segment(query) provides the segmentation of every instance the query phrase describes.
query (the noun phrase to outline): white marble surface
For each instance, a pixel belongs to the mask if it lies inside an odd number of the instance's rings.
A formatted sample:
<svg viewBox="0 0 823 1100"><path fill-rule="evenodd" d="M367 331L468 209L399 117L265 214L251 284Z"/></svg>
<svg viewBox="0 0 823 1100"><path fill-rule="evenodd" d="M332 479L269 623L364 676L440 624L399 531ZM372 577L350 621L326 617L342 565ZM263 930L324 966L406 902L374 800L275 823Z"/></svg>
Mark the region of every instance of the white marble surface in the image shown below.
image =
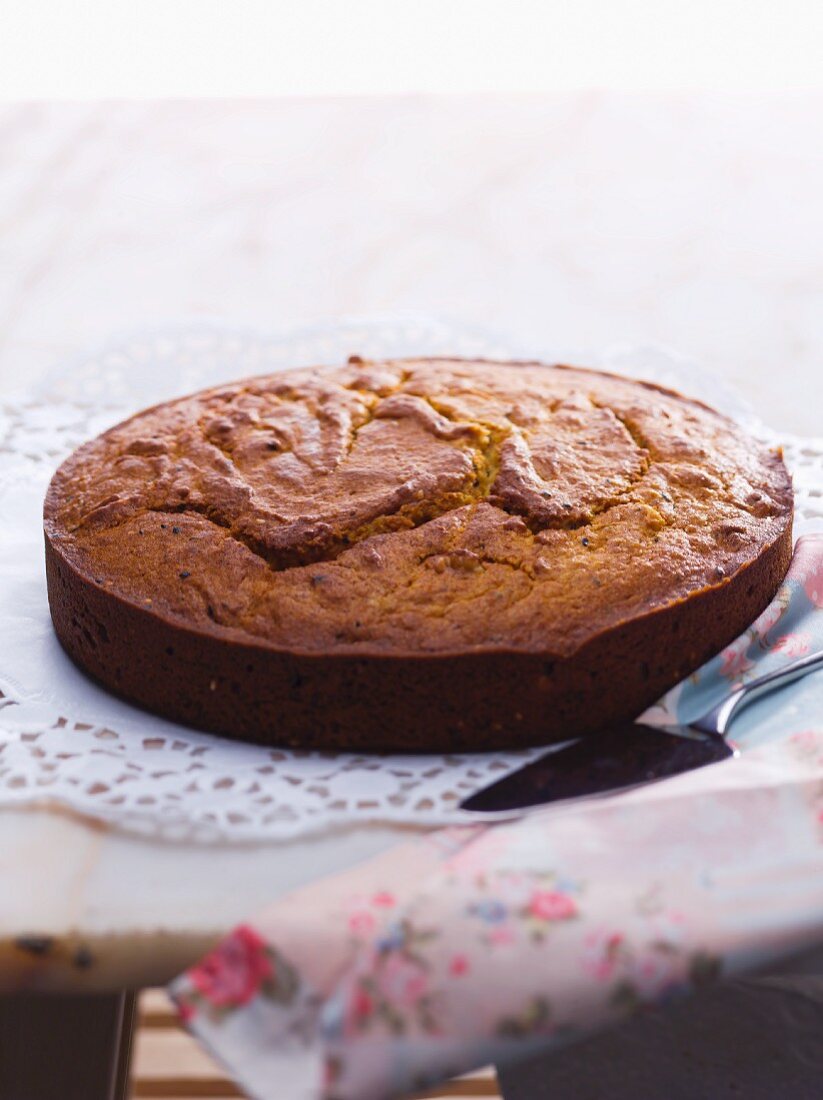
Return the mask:
<svg viewBox="0 0 823 1100"><path fill-rule="evenodd" d="M62 813L38 811L0 811L0 993L10 990L104 989L162 984L200 956L221 934L264 907L282 893L367 858L408 837L412 830L401 828L365 828L278 844L223 847L150 842L110 831L107 827ZM30 949L31 938L48 940L47 950ZM77 966L77 952L83 948L84 965Z"/></svg>
<svg viewBox="0 0 823 1100"><path fill-rule="evenodd" d="M0 112L0 381L30 377L119 330L207 317L261 327L388 309L415 308L512 332L526 344L570 349L656 341L693 356L739 385L773 426L800 432L819 431L819 405L796 395L820 388L823 341L823 95L651 97L595 93L542 97L475 97L5 106Z"/></svg>
<svg viewBox="0 0 823 1100"><path fill-rule="evenodd" d="M587 94L562 97L426 98L255 103L37 105L0 107L0 386L24 384L116 332L205 318L264 328L348 314L414 308L513 334L525 347L575 349L660 342L692 355L739 387L772 426L806 434L821 432L823 329L823 97L785 96L776 98L646 97ZM380 849L402 833L364 831L324 843L246 848L229 852L154 845L58 814L6 812L0 816L0 986L111 985L160 980L177 970L225 927L282 889ZM13 946L15 937L38 934L57 937L47 956ZM76 944L90 946L98 965L82 970L71 961Z"/></svg>

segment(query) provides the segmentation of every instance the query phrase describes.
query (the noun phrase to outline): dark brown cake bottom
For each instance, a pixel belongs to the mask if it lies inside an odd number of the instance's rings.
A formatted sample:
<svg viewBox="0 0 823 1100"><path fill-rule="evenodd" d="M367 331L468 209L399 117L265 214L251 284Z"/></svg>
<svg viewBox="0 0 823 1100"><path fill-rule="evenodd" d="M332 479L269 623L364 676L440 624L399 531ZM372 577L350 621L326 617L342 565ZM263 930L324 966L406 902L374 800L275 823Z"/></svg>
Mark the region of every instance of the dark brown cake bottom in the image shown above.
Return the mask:
<svg viewBox="0 0 823 1100"><path fill-rule="evenodd" d="M552 743L597 730L606 723L632 718L742 632L770 602L789 566L793 545L790 528L754 562L708 593L635 619L590 641L569 660L514 652L451 656L370 658L276 652L265 646L206 636L159 618L123 600L111 615L111 596L79 575L47 545L46 558L49 596L56 633L71 658L99 682L149 710L206 731L263 744L318 749L408 752L477 751Z"/></svg>

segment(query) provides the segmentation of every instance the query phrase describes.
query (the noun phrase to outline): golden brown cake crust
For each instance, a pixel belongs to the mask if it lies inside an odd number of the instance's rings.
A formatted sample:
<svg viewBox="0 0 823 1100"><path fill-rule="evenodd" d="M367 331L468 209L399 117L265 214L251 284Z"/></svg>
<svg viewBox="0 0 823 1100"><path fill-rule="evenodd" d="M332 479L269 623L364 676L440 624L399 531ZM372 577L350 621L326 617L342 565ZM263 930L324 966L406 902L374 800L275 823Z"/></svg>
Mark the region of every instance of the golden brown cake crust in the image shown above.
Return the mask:
<svg viewBox="0 0 823 1100"><path fill-rule="evenodd" d="M709 408L655 386L576 368L439 359L372 363L355 359L342 368L291 371L216 388L145 411L78 449L55 474L44 511L50 600L58 636L75 660L114 690L161 713L218 732L274 743L385 749L463 749L553 741L636 712L741 631L770 599L786 570L791 550L792 491L783 461Z"/></svg>

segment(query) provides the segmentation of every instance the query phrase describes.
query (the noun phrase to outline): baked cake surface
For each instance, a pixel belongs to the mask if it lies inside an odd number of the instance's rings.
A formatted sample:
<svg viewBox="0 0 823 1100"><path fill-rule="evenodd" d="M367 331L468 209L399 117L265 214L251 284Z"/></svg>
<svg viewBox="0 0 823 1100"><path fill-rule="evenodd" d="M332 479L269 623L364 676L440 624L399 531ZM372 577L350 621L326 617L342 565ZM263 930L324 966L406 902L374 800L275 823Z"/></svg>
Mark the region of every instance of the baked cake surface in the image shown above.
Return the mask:
<svg viewBox="0 0 823 1100"><path fill-rule="evenodd" d="M144 411L81 447L57 470L46 497L45 526L50 606L58 637L77 663L117 693L172 718L227 735L309 747L450 750L551 742L633 715L742 631L771 598L785 573L791 552L792 491L783 460L706 406L658 387L582 369L531 364L430 360L368 362L355 358L342 368L296 370L221 386Z"/></svg>

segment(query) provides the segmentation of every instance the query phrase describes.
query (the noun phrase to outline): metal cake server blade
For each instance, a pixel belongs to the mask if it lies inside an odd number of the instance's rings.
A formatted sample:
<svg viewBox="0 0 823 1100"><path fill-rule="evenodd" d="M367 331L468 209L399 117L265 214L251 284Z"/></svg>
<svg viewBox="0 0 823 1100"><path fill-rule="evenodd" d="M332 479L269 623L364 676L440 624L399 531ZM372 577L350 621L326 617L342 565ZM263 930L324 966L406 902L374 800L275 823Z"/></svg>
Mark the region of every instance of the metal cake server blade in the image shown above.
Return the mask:
<svg viewBox="0 0 823 1100"><path fill-rule="evenodd" d="M550 751L527 765L466 798L460 808L476 812L506 812L578 797L613 792L660 780L733 757L739 752L726 736L728 728L735 715L753 700L823 667L822 649L740 686L704 716L685 726L655 727L639 723L624 723Z"/></svg>
<svg viewBox="0 0 823 1100"><path fill-rule="evenodd" d="M735 755L736 749L722 737L697 736L687 727L662 728L633 723L625 723L593 736L578 740L542 756L464 800L460 808L477 812L503 812L568 799L615 791L658 780L721 761Z"/></svg>

